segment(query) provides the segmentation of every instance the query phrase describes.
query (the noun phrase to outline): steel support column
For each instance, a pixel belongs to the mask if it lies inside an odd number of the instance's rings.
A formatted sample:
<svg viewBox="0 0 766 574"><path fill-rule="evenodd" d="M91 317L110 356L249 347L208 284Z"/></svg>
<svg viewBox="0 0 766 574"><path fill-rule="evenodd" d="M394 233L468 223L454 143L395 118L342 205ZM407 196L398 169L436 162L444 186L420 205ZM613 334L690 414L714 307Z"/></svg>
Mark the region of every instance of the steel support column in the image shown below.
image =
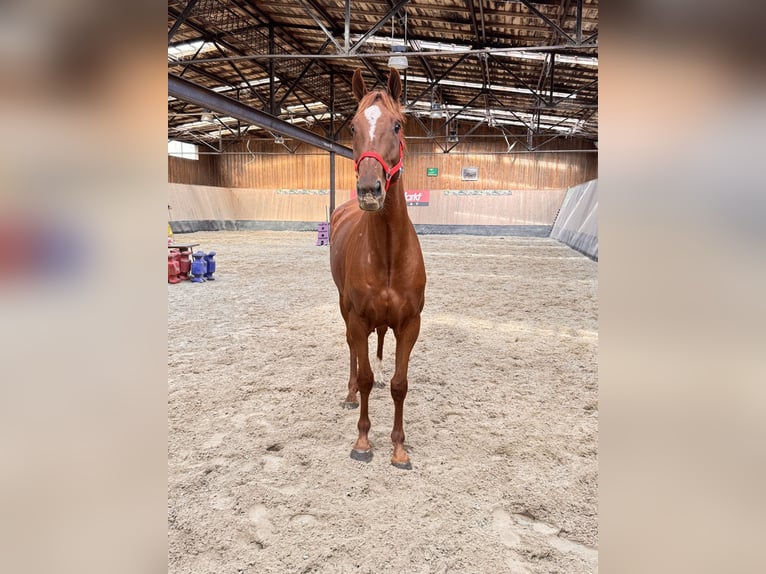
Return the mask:
<svg viewBox="0 0 766 574"><path fill-rule="evenodd" d="M549 105L552 106L554 105L554 80L555 64L555 60L556 52L551 52L550 59L550 92Z"/></svg>
<svg viewBox="0 0 766 574"><path fill-rule="evenodd" d="M329 155L330 163L330 174L329 191L330 197L329 210L329 214L331 216L335 208L335 194L336 190L335 173L335 167L336 153L331 151ZM335 138L335 97L334 73L330 72L330 132L333 142Z"/></svg>
<svg viewBox="0 0 766 574"><path fill-rule="evenodd" d="M280 113L276 108L275 95L276 91L275 80L275 64L274 60L270 60L268 64L269 82L269 109L272 115L276 116ZM275 54L275 36L274 25L270 23L269 26L268 49L270 55Z"/></svg>

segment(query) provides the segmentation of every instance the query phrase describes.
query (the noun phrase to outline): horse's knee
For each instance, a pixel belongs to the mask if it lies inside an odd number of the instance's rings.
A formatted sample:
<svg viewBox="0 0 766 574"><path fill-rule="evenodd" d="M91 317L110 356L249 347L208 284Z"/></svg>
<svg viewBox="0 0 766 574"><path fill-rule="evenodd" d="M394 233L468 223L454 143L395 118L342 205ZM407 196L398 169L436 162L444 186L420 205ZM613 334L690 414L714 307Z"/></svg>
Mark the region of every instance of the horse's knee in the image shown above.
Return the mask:
<svg viewBox="0 0 766 574"><path fill-rule="evenodd" d="M408 383L407 379L398 379L394 378L391 382L391 392L392 398L396 401L400 400L404 400L406 396L408 388Z"/></svg>
<svg viewBox="0 0 766 574"><path fill-rule="evenodd" d="M357 375L357 385L361 393L370 393L373 386L374 381L374 377L370 371L369 376L365 373L364 375L360 374Z"/></svg>

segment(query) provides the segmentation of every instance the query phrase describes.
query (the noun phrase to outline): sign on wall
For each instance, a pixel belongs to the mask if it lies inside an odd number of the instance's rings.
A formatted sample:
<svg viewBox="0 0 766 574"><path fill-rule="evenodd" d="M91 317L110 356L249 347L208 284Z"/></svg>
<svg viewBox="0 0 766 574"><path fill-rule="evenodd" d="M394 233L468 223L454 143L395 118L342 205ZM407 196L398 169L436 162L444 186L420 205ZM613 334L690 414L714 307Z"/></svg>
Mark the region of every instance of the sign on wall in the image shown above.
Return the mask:
<svg viewBox="0 0 766 574"><path fill-rule="evenodd" d="M464 181L478 181L478 167L462 167L461 178Z"/></svg>
<svg viewBox="0 0 766 574"><path fill-rule="evenodd" d="M428 206L430 197L430 190L427 189L423 190L413 190L405 191L405 198L408 206Z"/></svg>
<svg viewBox="0 0 766 574"><path fill-rule="evenodd" d="M430 195L430 189L421 189L419 190L409 190L405 191L405 198L407 206L419 206L421 207L429 205ZM349 196L353 198L357 197L356 190L352 189Z"/></svg>
<svg viewBox="0 0 766 574"><path fill-rule="evenodd" d="M438 168L436 167L427 167L426 172L427 177L434 177L438 176Z"/></svg>

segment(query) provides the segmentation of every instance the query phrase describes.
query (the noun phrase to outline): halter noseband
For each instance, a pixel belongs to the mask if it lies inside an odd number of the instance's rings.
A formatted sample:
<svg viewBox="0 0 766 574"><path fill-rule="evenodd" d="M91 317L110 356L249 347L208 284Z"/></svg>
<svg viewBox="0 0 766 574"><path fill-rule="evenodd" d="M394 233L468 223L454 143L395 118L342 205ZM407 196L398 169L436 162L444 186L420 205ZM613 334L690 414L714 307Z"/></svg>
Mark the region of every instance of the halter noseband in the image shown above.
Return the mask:
<svg viewBox="0 0 766 574"><path fill-rule="evenodd" d="M385 189L387 193L392 177L403 169L403 143L400 139L399 154L400 154L398 163L390 168L388 166L384 159L378 153L371 151L367 151L362 153L355 163L355 172L358 180L359 175L359 165L363 159L368 158L374 159L380 163L383 168L386 180Z"/></svg>

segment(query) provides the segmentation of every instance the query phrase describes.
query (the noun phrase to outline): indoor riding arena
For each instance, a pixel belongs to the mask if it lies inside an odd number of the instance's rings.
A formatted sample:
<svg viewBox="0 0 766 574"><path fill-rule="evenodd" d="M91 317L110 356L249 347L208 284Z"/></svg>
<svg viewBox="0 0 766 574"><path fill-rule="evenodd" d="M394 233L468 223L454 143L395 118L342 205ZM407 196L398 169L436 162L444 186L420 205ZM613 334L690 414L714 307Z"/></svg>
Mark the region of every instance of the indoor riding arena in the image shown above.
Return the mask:
<svg viewBox="0 0 766 574"><path fill-rule="evenodd" d="M265 3L240 0L168 0L168 571L172 573L594 573L598 571L598 1L584 0L546 2L281 0ZM369 400L369 452L363 461L356 450L364 403L348 405L351 333L338 302L346 301L331 272L331 250L338 249L334 214L345 202L364 224L346 249L361 256L346 271L351 282L377 261L398 261L401 229L391 224L397 204L416 230L427 279L418 335L409 357L403 413L404 446L411 465L392 465L398 375L397 328L390 324ZM358 114L354 71L360 70L366 90L397 94L403 120L392 120L384 107ZM365 301L415 287L390 265L371 270L385 281L365 294ZM378 174L379 211L365 207L364 173ZM387 221L386 241L368 242L376 221ZM377 335L368 339L370 362L375 363ZM359 389L368 380L359 358ZM384 152L387 137L399 157Z"/></svg>

